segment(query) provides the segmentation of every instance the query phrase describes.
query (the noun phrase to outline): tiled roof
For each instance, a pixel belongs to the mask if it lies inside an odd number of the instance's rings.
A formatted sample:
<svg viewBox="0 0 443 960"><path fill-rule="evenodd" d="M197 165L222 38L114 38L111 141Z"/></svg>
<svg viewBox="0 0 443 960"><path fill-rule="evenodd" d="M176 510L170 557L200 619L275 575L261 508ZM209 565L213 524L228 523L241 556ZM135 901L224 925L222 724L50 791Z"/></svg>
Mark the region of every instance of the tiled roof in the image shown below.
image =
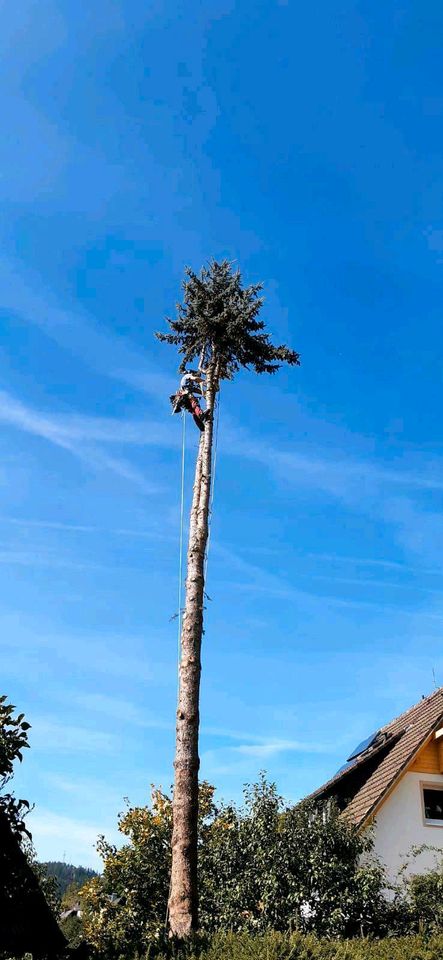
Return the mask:
<svg viewBox="0 0 443 960"><path fill-rule="evenodd" d="M364 775L364 767L370 760L372 769L375 760L376 765L356 791L345 808L345 816L359 826L366 822L374 812L404 770L413 759L418 751L438 726L443 718L443 688L440 688L380 729L380 733L386 735L384 743L364 752L353 767L338 774L312 795L318 797L340 791L343 795L346 780L359 771ZM391 740L393 746L386 752ZM381 759L376 763L376 753Z"/></svg>

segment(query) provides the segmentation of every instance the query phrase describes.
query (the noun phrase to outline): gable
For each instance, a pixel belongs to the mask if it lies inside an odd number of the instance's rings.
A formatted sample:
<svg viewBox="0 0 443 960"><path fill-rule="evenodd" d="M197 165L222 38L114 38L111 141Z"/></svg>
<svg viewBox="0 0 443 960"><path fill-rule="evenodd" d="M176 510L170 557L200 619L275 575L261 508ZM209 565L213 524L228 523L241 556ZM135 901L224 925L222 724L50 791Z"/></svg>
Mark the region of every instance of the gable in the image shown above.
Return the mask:
<svg viewBox="0 0 443 960"><path fill-rule="evenodd" d="M434 769L440 774L440 753L443 759L443 742L440 746L440 729L443 724L443 688L440 688L379 730L368 746L352 763L348 763L329 781L311 796L322 800L335 795L344 815L360 828L372 818L407 770L417 761L423 766L423 773L431 773ZM439 736L435 739L436 731Z"/></svg>
<svg viewBox="0 0 443 960"><path fill-rule="evenodd" d="M443 774L443 738L438 736L438 731L424 746L419 752L416 757L408 768L409 772L413 772L425 774Z"/></svg>
<svg viewBox="0 0 443 960"><path fill-rule="evenodd" d="M443 714L443 691L440 689L423 700L400 718L403 725L403 731L393 747L346 809L346 815L357 825L362 825L374 815L386 797L395 786L405 771L416 758L424 745L431 739L432 735L441 725ZM396 719L386 729L398 723Z"/></svg>

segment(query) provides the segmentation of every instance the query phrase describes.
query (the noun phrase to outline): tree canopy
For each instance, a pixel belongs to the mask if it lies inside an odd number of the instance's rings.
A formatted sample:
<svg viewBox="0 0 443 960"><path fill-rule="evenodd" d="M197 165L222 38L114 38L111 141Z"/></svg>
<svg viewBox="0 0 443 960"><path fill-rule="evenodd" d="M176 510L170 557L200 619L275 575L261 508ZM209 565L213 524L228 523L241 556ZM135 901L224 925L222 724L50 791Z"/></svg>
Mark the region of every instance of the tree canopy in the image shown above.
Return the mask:
<svg viewBox="0 0 443 960"><path fill-rule="evenodd" d="M156 333L159 340L176 345L183 358L180 369L184 369L197 359L205 366L213 361L217 361L217 374L220 379L231 379L241 367L250 368L257 373L275 373L283 363L298 365L300 361L299 353L282 345L274 346L259 315L264 302L261 283L243 287L241 272L226 260L219 262L213 260L197 274L190 267L186 267L183 285L183 303L177 303L177 318L166 318L172 333Z"/></svg>

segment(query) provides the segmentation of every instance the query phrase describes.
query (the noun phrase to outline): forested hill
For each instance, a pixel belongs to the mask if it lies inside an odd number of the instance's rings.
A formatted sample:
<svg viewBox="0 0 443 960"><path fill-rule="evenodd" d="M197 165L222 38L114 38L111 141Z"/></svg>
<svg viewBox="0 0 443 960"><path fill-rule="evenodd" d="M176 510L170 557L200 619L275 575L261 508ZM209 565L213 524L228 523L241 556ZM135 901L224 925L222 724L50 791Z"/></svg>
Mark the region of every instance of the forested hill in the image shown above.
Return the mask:
<svg viewBox="0 0 443 960"><path fill-rule="evenodd" d="M58 881L61 896L72 883L81 886L97 874L94 870L80 866L76 866L60 861L43 862L41 865L45 870L48 876L53 877Z"/></svg>

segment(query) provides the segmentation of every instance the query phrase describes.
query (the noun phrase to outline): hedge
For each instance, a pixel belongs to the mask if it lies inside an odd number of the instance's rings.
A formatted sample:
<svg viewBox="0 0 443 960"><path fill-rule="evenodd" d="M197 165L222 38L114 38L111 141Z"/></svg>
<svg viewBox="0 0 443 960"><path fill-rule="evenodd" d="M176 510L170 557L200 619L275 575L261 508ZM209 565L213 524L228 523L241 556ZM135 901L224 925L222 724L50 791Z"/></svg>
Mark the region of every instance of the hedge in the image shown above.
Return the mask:
<svg viewBox="0 0 443 960"><path fill-rule="evenodd" d="M204 952L199 954L194 960L443 960L443 935L427 938L416 936L375 940L359 939L343 941L320 940L314 937L297 934L290 936L277 933L271 933L260 936L253 936L249 934L222 934L215 936Z"/></svg>

